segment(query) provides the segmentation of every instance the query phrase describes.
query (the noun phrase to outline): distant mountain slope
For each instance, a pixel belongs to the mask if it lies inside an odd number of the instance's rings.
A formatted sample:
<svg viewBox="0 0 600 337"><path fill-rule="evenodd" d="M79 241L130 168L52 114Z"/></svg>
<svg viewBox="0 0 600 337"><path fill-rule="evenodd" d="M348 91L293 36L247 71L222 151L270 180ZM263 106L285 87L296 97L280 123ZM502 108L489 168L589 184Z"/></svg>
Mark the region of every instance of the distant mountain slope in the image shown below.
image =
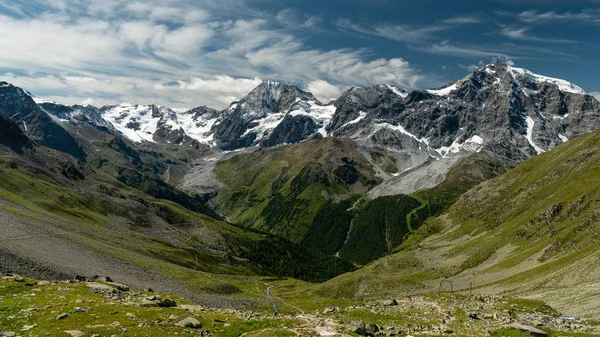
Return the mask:
<svg viewBox="0 0 600 337"><path fill-rule="evenodd" d="M405 242L399 248L397 253L383 258L356 272L343 275L324 284L319 293L369 297L390 294L437 291L441 279L453 283L454 289L467 291L472 284L476 292L527 295L541 298L567 312L592 315L600 313L597 290L600 283L600 246L598 212L600 196L599 163L600 131L574 139L552 150L526 161L507 173L479 185L462 196L459 201L441 216L431 219Z"/></svg>
<svg viewBox="0 0 600 337"><path fill-rule="evenodd" d="M315 215L327 201L338 201L362 195L380 182L371 166L357 150L354 142L343 139L326 138L273 149L263 149L247 154L238 155L217 164L215 171L217 177L224 185L214 201L218 211L228 217L233 221L248 227L255 228L285 237L295 242L300 242L311 225Z"/></svg>

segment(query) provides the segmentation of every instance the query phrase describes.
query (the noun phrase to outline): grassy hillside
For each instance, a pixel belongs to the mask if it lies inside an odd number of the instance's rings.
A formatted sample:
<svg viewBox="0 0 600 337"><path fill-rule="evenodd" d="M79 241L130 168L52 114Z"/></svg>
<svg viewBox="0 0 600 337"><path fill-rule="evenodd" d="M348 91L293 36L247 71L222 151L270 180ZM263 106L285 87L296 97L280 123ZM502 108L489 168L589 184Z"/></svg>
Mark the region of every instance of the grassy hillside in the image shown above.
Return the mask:
<svg viewBox="0 0 600 337"><path fill-rule="evenodd" d="M461 161L449 171L444 181L434 188L419 191L410 196L402 195L381 197L373 200L362 200L356 203L352 209L339 210L329 216L337 221L345 220L347 224L352 222L352 228L349 233L344 233L342 237L347 237L345 244L336 245L330 240L329 247L335 247L341 257L361 264L365 264L379 257L392 251L403 242L430 217L438 214L449 206L462 194L479 183L505 172L508 168L504 161L486 152L475 153ZM319 228L321 232L325 232L324 228L331 225L325 221L320 223L314 223L313 227ZM320 235L321 239L328 239L334 232ZM351 220L347 221L348 216Z"/></svg>
<svg viewBox="0 0 600 337"><path fill-rule="evenodd" d="M310 251L291 242L263 233L234 226L211 215L196 198L179 191L167 184L136 172L129 176L134 182L125 181L128 185L64 154L38 146L18 154L5 147L0 148L0 226L3 234L0 238L7 243L0 252L0 267L6 271L29 272L40 270L40 276L81 274L89 276L102 272L143 284L162 284L168 290L189 295L189 287L206 289L193 295L218 293L220 284L227 285L233 275L260 275L297 278L308 281L323 281L355 267L334 257ZM246 287L255 288L254 280L248 280ZM174 281L156 280L164 277ZM106 266L114 264L114 271ZM173 200L158 199L162 196Z"/></svg>
<svg viewBox="0 0 600 337"><path fill-rule="evenodd" d="M504 172L507 168L503 161L485 152L476 153L462 161L449 172L445 181L435 188L418 192L411 196L404 195L384 197L373 200L364 197L365 192L380 180L374 178L371 164L357 151L352 141L327 138L268 150L262 149L252 153L239 155L218 164L216 168L217 176L224 186L215 202L219 211L233 221L247 227L260 229L292 240L311 250L337 256L358 264L365 264L391 251L401 243L429 217L437 214L450 204L461 194L478 183Z"/></svg>
<svg viewBox="0 0 600 337"><path fill-rule="evenodd" d="M600 133L596 132L572 140L548 152L535 157L498 177L482 183L466 193L442 215L429 220L398 248L397 253L383 258L356 272L343 275L322 285L317 293L341 296L381 296L388 294L435 291L439 286L442 279L453 283L454 289L468 290L472 285L476 292L519 294L542 298L562 309L579 314L600 314L598 283L600 279L600 225L598 211L600 207L600 152Z"/></svg>
<svg viewBox="0 0 600 337"><path fill-rule="evenodd" d="M294 242L301 242L305 236L319 210L323 207L331 207L331 202L338 202L350 198L355 195L361 195L380 182L379 178L375 177L371 164L358 152L354 143L350 140L326 138L272 149L261 149L252 153L239 155L218 164L216 168L217 177L225 186L215 200L219 213L246 227L255 228L287 238Z"/></svg>
<svg viewBox="0 0 600 337"><path fill-rule="evenodd" d="M195 304L186 299L166 293L131 289L125 285L102 282L82 282L63 280L50 282L0 274L0 296L3 300L0 310L0 335L6 335L99 336L173 336L177 335L230 337L237 336L277 337L290 336L343 336L374 335L374 331L379 331L377 335L406 336L452 335L470 337L486 335L520 337L530 336L515 329L502 327L508 322L521 322L528 325L537 324L551 337L590 337L598 334L600 327L596 322L559 317L556 311L541 301L481 296L463 296L446 294L398 300L395 305L375 301L361 302L327 302L317 298L289 297L291 284L269 287L273 302L278 306L279 315L273 316L271 307L251 311L245 310L209 308ZM255 290L261 291L266 286L262 285ZM191 322L187 327L183 322Z"/></svg>

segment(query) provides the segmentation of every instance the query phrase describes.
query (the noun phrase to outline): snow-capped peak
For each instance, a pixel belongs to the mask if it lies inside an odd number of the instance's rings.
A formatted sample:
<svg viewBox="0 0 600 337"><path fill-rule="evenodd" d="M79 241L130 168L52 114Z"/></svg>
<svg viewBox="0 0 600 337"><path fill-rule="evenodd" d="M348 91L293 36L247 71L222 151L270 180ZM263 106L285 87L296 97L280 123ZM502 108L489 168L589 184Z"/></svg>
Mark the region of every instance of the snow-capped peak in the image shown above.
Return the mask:
<svg viewBox="0 0 600 337"><path fill-rule="evenodd" d="M558 86L559 90L566 92L585 95L585 91L580 87L568 81L536 74L526 69L508 66L509 71L514 75L519 75L524 76L534 82L539 83L545 82L548 83L553 84Z"/></svg>

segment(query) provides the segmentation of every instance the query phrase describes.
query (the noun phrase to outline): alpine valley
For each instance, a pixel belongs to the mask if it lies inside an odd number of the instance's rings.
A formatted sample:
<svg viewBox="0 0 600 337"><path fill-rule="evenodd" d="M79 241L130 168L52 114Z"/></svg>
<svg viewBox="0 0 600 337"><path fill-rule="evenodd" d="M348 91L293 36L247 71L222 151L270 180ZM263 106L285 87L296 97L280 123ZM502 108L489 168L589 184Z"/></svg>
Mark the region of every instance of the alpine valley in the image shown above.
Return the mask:
<svg viewBox="0 0 600 337"><path fill-rule="evenodd" d="M467 336L592 336L600 333L600 179L600 102L576 85L497 61L437 89L408 91L389 84L353 87L331 102L320 102L312 93L281 83L266 81L222 111L202 106L185 111L154 105L67 106L38 99L10 83L0 82L0 273L0 336L113 336L205 335L224 336L444 335Z"/></svg>

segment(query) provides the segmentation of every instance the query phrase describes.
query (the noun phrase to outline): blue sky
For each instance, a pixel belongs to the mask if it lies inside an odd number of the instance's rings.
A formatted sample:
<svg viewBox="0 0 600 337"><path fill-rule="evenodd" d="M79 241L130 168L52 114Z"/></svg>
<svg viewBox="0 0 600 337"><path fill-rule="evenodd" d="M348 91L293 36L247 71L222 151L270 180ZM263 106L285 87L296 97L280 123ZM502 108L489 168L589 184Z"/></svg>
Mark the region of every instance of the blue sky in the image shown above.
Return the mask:
<svg viewBox="0 0 600 337"><path fill-rule="evenodd" d="M337 0L321 1L223 0L121 1L109 0L0 0L0 78L20 86L39 97L69 104L92 102L97 105L125 102L144 104L154 103L179 108L187 108L203 104L220 108L241 97L263 80L274 80L295 85L312 92L323 101L335 98L351 86L390 83L409 89L437 87L495 60L504 61L540 74L570 80L596 96L600 91L600 0L563 1L541 0L522 1L514 0L443 1L429 0Z"/></svg>

